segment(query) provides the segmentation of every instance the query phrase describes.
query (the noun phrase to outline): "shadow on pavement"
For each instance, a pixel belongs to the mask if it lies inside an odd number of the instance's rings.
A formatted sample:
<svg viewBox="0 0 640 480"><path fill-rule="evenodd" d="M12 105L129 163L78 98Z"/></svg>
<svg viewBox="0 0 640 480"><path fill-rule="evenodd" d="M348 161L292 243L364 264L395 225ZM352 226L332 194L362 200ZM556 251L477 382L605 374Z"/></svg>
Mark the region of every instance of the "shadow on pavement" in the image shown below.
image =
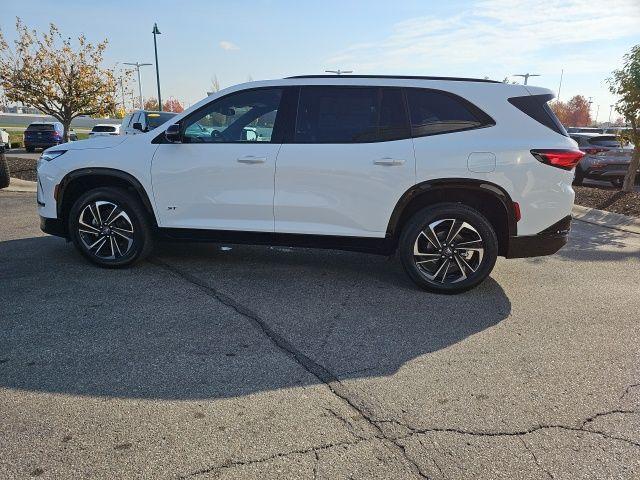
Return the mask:
<svg viewBox="0 0 640 480"><path fill-rule="evenodd" d="M613 229L591 224L583 221L573 220L574 225L571 232L568 244L556 254L567 259L586 262L597 261L621 261L636 260L640 259L640 236L636 247L629 247L629 236L634 234L626 234ZM576 229L579 223L580 229Z"/></svg>
<svg viewBox="0 0 640 480"><path fill-rule="evenodd" d="M492 278L473 291L454 297L427 294L414 288L395 261L371 255L327 251L276 249L265 247L235 247L227 251L215 246L165 246L159 250L159 261L124 270L102 270L87 264L70 245L57 238L44 237L0 242L0 387L66 394L132 398L188 399L226 397L320 383L271 342L247 317L214 298L221 292L252 312L305 355L342 378L391 375L410 360L447 347L494 326L509 315L512 306L501 287ZM206 288L189 283L188 276L201 280Z"/></svg>

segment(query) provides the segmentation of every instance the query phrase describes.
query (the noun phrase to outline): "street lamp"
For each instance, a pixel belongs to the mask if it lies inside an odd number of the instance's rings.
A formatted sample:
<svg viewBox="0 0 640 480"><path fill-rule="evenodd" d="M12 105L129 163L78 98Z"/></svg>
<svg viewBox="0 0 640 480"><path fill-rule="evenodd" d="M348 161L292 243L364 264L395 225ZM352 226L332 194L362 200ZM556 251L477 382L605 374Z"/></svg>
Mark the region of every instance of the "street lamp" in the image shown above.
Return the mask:
<svg viewBox="0 0 640 480"><path fill-rule="evenodd" d="M614 104L613 104L611 105L610 106L610 110L608 124L609 122L609 126L611 126L611 119L612 113L614 106Z"/></svg>
<svg viewBox="0 0 640 480"><path fill-rule="evenodd" d="M515 74L512 76L523 77L524 79L524 85L527 85L529 77L534 77L541 76L538 74L533 74L528 73L524 74Z"/></svg>
<svg viewBox="0 0 640 480"><path fill-rule="evenodd" d="M157 27L157 23L154 23L153 29L152 33L153 33L154 42L155 60L156 67L157 85L159 111L162 111L162 105L160 87L159 69L158 62L157 46L156 35L162 34Z"/></svg>
<svg viewBox="0 0 640 480"><path fill-rule="evenodd" d="M145 66L149 66L153 64L149 63L141 63L137 62L133 63L126 63L125 61L124 65L130 65L135 67L137 72L138 83L139 89L140 109L144 109L144 102L142 92L142 85L140 71L140 67Z"/></svg>

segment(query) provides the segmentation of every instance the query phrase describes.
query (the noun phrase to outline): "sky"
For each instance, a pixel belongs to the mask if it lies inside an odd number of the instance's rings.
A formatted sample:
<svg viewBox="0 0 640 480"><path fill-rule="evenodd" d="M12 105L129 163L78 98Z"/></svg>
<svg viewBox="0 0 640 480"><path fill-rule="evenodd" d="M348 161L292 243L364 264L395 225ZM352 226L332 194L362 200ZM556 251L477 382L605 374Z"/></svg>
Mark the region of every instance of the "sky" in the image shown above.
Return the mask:
<svg viewBox="0 0 640 480"><path fill-rule="evenodd" d="M436 75L522 80L512 74L535 73L541 77L530 78L529 83L558 91L562 69L564 73L560 95L561 101L578 94L593 98L592 116L600 104L598 120L606 122L613 99L605 81L612 70L622 65L622 56L640 41L640 0L450 0L446 1L388 0L295 1L289 0L218 1L214 0L147 0L102 2L62 0L55 1L25 0L21 2L5 2L0 27L7 40L15 39L14 19L18 16L30 27L42 31L53 21L66 36L75 37L83 32L91 41L109 40L105 64L122 68L124 62L154 63L152 27L156 21L162 34L157 38L163 99L173 96L187 105L204 97L215 75L222 88L249 80L269 79L301 74L319 74L328 69L352 70L356 74ZM155 96L156 84L154 67L144 67L142 71L144 97Z"/></svg>

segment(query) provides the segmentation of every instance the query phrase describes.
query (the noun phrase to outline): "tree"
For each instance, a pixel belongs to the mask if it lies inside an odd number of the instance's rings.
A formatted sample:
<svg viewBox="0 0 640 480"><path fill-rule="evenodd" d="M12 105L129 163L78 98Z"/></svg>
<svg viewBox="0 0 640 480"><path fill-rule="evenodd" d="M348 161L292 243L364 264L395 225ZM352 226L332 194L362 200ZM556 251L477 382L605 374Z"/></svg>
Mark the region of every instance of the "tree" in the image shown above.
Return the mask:
<svg viewBox="0 0 640 480"><path fill-rule="evenodd" d="M631 162L623 183L622 190L626 192L632 192L635 181L636 173L640 165L640 44L632 47L631 51L623 57L623 67L612 72L612 76L608 80L610 92L618 97L615 107L616 111L621 114L630 125L631 129L630 135L632 143L635 147Z"/></svg>
<svg viewBox="0 0 640 480"><path fill-rule="evenodd" d="M163 103L163 111L179 113L185 110L180 103L180 102L173 98L170 98ZM148 98L144 104L144 109L146 110L159 111L159 105L156 98Z"/></svg>
<svg viewBox="0 0 640 480"><path fill-rule="evenodd" d="M562 124L566 126L576 126L578 127L591 125L592 120L590 114L589 104L586 98L581 95L576 95L567 102L556 101L551 104L552 109Z"/></svg>
<svg viewBox="0 0 640 480"><path fill-rule="evenodd" d="M163 110L169 112L181 113L185 110L179 101L173 98L170 98L164 102L163 105Z"/></svg>
<svg viewBox="0 0 640 480"><path fill-rule="evenodd" d="M115 99L116 83L114 70L102 67L103 55L108 43L106 39L96 44L89 43L84 35L80 35L75 43L69 38L64 38L54 24L50 24L49 31L40 35L34 30L29 30L18 17L16 21L17 38L11 48L0 31L0 85L4 90L8 100L20 102L34 107L60 121L64 127L64 139L68 141L68 133L72 120L81 115L108 115L115 111L116 103Z"/></svg>
<svg viewBox="0 0 640 480"><path fill-rule="evenodd" d="M148 110L157 111L159 110L159 105L157 99L153 98L148 98L144 103L143 108L144 106L144 110Z"/></svg>
<svg viewBox="0 0 640 480"><path fill-rule="evenodd" d="M220 89L220 85L218 80L217 75L214 75L211 80L210 90L209 94L218 92Z"/></svg>

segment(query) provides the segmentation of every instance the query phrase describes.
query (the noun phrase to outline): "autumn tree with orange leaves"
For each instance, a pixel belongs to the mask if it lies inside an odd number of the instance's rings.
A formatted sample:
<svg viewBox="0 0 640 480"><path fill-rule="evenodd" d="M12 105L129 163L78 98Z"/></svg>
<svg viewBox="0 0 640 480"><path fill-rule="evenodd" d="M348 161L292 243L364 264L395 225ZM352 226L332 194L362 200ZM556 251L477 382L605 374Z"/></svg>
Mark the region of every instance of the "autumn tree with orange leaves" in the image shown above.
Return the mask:
<svg viewBox="0 0 640 480"><path fill-rule="evenodd" d="M556 101L551 104L552 109L560 121L565 126L578 127L582 127L591 125L592 121L590 114L589 104L586 98L581 95L576 95L567 102Z"/></svg>
<svg viewBox="0 0 640 480"><path fill-rule="evenodd" d="M47 33L38 34L35 30L29 30L18 17L16 21L17 38L11 47L6 41L0 30L0 84L8 100L18 102L35 107L44 113L52 116L64 125L64 140L68 141L68 133L72 120L81 115L109 115L116 111L116 81L114 70L103 67L103 55L108 43L106 39L96 44L89 43L84 35L80 35L75 42L63 36L55 25L51 24Z"/></svg>
<svg viewBox="0 0 640 480"><path fill-rule="evenodd" d="M173 98L170 98L163 103L163 111L168 112L180 113L184 111L183 107L179 101ZM144 109L147 110L158 111L158 102L156 98L150 98L145 101L144 105Z"/></svg>

